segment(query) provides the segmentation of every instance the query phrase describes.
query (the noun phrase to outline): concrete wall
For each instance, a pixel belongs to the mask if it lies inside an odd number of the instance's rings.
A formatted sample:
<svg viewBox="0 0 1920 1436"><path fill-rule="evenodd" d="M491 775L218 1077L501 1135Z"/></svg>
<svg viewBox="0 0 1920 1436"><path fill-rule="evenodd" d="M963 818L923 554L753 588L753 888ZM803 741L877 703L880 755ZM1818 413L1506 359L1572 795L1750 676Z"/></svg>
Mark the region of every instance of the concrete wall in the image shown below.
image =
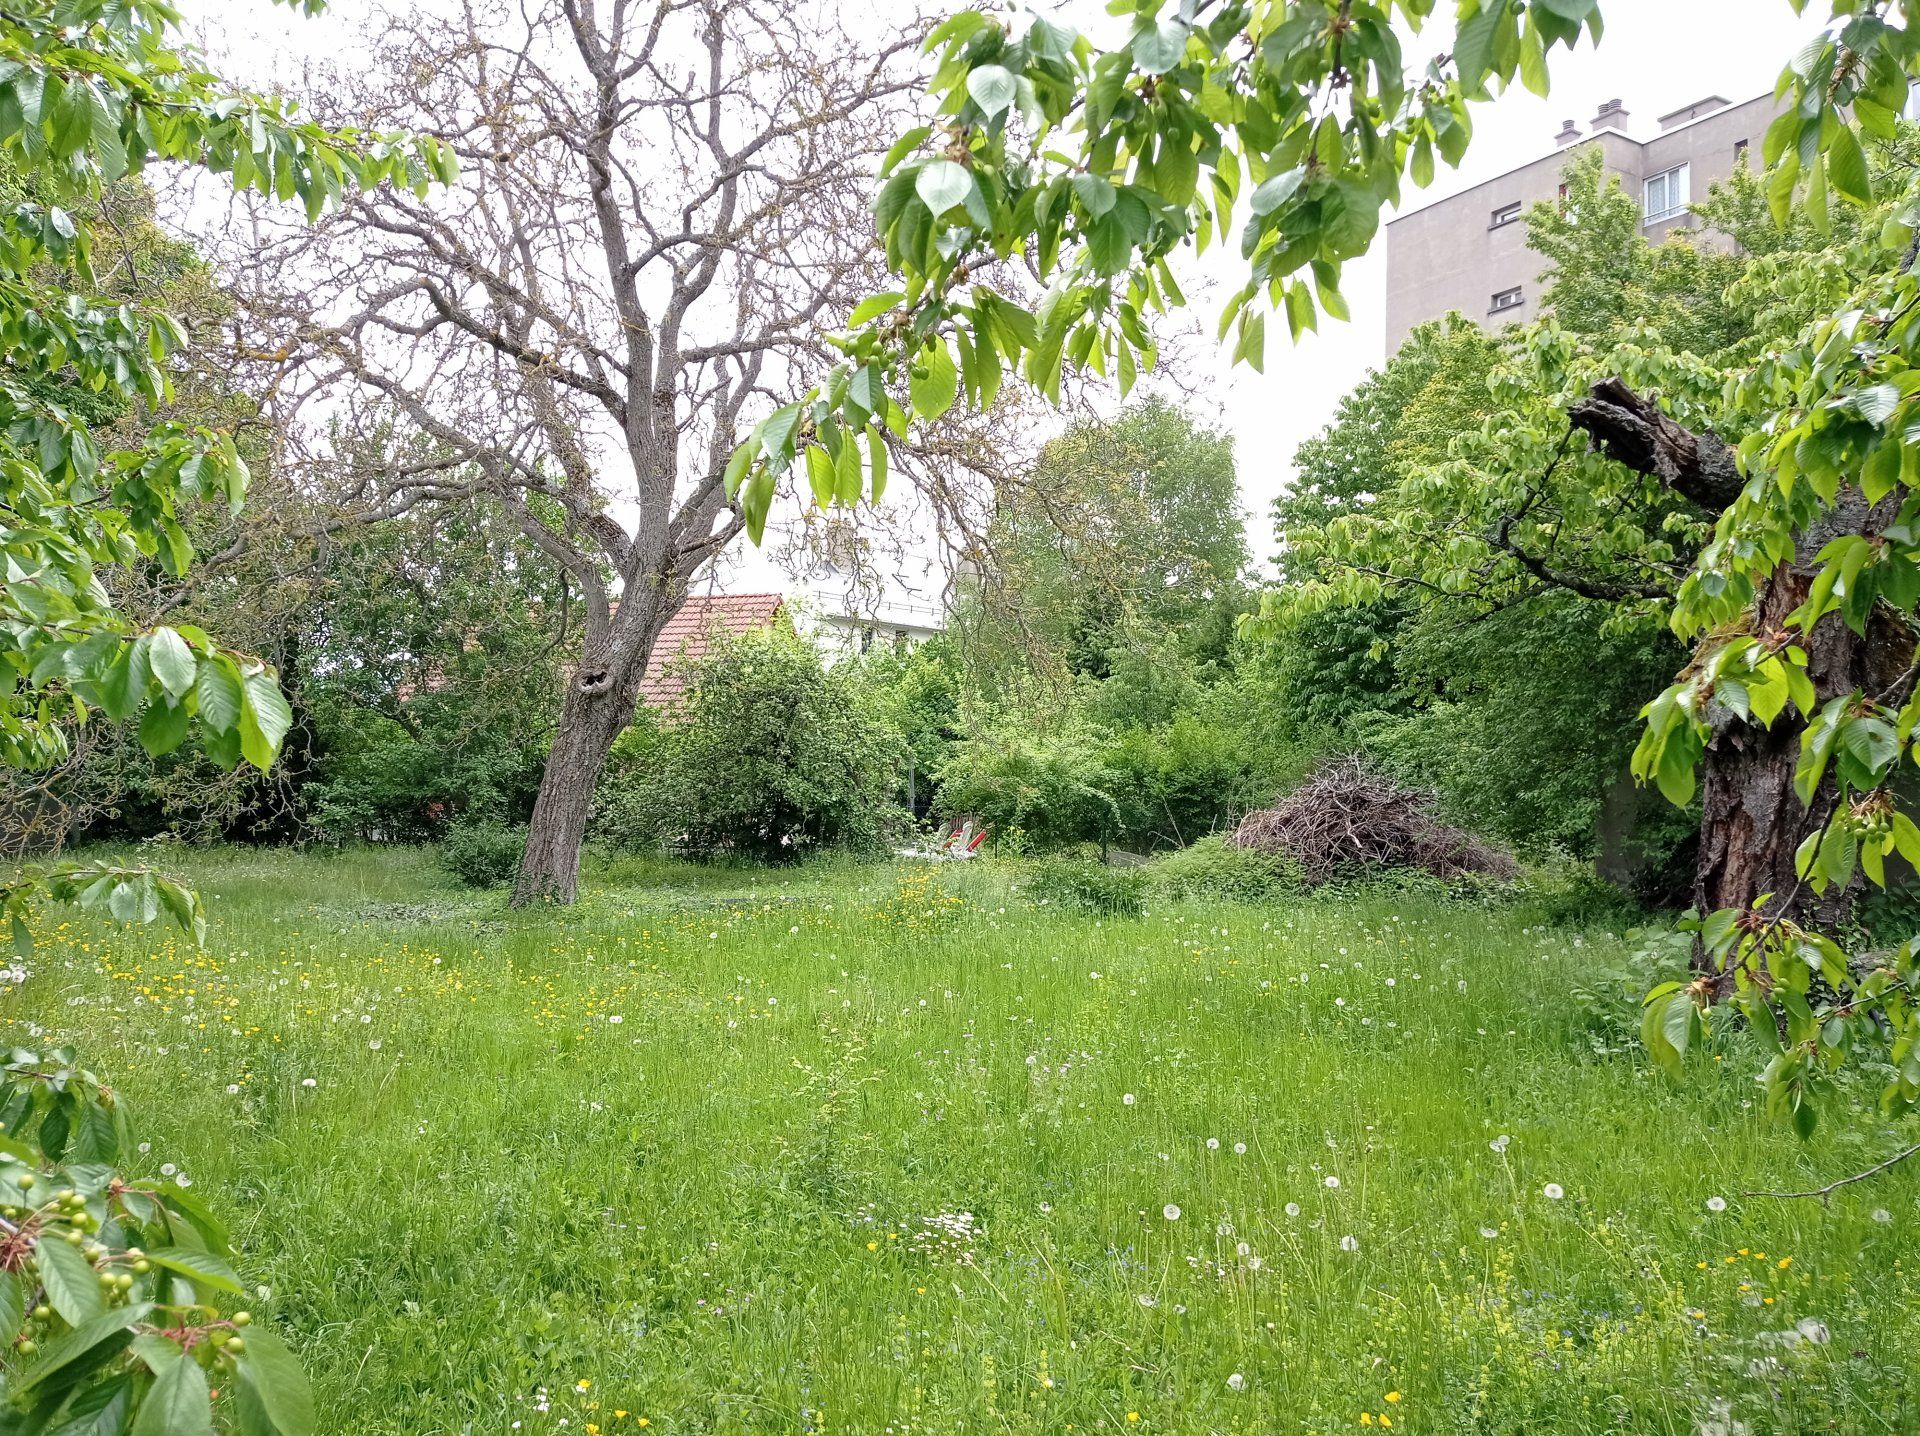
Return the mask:
<svg viewBox="0 0 1920 1436"><path fill-rule="evenodd" d="M1694 201L1704 198L1710 183L1725 179L1734 169L1736 140L1749 140L1756 165L1766 125L1776 111L1769 95L1692 120L1643 143L1609 128L1471 189L1390 221L1387 227L1387 353L1392 354L1416 325L1454 311L1491 328L1538 318L1544 259L1526 247L1525 220L1490 228L1493 213L1511 202L1526 206L1556 197L1564 169L1575 151L1598 144L1608 170L1619 175L1626 194L1641 203L1645 179L1685 162L1691 165L1689 193ZM1684 214L1644 230L1653 244L1695 222ZM1523 294L1518 308L1492 310L1493 295L1516 286Z"/></svg>

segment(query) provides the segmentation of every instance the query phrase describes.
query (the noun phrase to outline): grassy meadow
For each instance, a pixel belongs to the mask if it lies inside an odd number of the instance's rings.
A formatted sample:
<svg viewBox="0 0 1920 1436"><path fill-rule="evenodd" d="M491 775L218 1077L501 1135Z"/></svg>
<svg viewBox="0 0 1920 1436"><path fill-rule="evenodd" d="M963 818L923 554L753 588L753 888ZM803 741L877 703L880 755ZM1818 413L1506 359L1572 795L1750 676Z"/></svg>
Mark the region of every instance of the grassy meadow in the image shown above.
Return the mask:
<svg viewBox="0 0 1920 1436"><path fill-rule="evenodd" d="M1656 1078L1611 1023L1567 994L1623 951L1607 931L1545 925L1537 913L1380 898L1255 907L1175 907L1108 921L1031 908L994 865L822 866L770 873L657 865L595 868L578 909L510 914L500 896L452 889L422 853L247 853L182 856L213 914L204 953L170 933L49 914L6 1018L17 1045L71 1039L131 1101L152 1171L190 1182L231 1221L259 1316L280 1326L315 1376L325 1429L343 1433L1048 1432L1887 1432L1920 1427L1920 1162L1820 1202L1741 1198L1743 1189L1814 1185L1871 1163L1897 1142L1871 1118L1836 1119L1805 1145L1761 1120L1744 1049L1722 1046L1683 1087Z"/></svg>

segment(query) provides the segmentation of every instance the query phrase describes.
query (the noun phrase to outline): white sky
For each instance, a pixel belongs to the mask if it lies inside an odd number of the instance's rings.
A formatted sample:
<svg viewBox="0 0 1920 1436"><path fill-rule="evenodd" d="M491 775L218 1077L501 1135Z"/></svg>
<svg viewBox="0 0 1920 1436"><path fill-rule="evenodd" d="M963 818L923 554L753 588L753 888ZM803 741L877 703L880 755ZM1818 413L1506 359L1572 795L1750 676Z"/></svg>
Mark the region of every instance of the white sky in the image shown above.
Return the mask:
<svg viewBox="0 0 1920 1436"><path fill-rule="evenodd" d="M1406 208L1415 208L1478 183L1551 151L1563 118L1584 126L1603 100L1619 97L1629 112L1634 136L1644 139L1657 129L1656 117L1713 93L1737 102L1771 89L1783 65L1820 26L1817 14L1796 18L1785 0L1605 0L1606 32L1602 45L1555 53L1552 96L1542 101L1520 89L1476 111L1476 137L1459 172L1443 172L1428 191L1409 194ZM1384 226L1371 254L1349 265L1343 287L1354 317L1346 324L1323 320L1322 330L1291 346L1283 324L1270 321L1265 375L1227 365L1223 352L1194 351L1189 364L1189 404L1236 436L1240 485L1253 553L1263 561L1273 548L1266 507L1291 479L1293 450L1329 420L1340 397L1384 359ZM339 58L357 48L352 41L370 7L366 0L333 0L329 16L305 21L261 0L236 7L232 0L185 0L189 22L234 78L257 85L275 81L297 95L307 57ZM736 590L782 587L780 576L761 556L745 554L721 585ZM1091 17L1087 29L1103 36L1098 0L1067 0L1059 9ZM1237 260L1237 243L1229 241L1202 262L1208 270ZM1409 49L1424 55L1445 27L1437 24ZM1202 313L1204 331L1211 336L1213 315ZM1190 299L1209 286L1186 285Z"/></svg>

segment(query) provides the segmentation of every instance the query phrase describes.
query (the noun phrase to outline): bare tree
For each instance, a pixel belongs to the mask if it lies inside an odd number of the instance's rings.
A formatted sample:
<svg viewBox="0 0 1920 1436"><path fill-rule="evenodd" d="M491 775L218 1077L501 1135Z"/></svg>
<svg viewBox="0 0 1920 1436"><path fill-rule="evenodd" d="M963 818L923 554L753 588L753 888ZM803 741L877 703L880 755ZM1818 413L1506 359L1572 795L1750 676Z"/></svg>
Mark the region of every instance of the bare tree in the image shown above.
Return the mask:
<svg viewBox="0 0 1920 1436"><path fill-rule="evenodd" d="M290 449L284 462L326 476L338 514L368 520L427 501L480 494L503 507L585 596L585 619L513 900L572 899L596 782L615 737L630 723L651 650L697 576L742 530L742 517L723 492L726 459L749 425L802 390L833 357L825 336L881 276L867 203L873 171L916 80L917 33L856 40L832 4L787 0L461 0L440 10L387 14L367 73L337 80L324 105L337 118L435 133L454 145L464 169L459 185L421 197L387 189L357 197L317 228L263 234L249 215L237 273L254 361L267 367ZM396 421L428 442L390 448L407 462L355 462L327 435Z"/></svg>

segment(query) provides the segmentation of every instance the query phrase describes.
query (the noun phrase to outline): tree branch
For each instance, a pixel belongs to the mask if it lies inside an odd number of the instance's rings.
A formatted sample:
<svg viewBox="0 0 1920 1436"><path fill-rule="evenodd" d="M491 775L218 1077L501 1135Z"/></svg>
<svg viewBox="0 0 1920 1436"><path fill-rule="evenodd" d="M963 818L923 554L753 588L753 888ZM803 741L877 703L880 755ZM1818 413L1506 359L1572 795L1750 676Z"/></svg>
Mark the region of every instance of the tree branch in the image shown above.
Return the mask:
<svg viewBox="0 0 1920 1436"><path fill-rule="evenodd" d="M1653 399L1636 394L1617 376L1594 384L1589 397L1574 404L1567 413L1573 427L1588 433L1603 454L1631 469L1658 479L1666 488L1716 515L1731 506L1745 485L1732 449L1711 432L1693 433L1662 412Z"/></svg>

